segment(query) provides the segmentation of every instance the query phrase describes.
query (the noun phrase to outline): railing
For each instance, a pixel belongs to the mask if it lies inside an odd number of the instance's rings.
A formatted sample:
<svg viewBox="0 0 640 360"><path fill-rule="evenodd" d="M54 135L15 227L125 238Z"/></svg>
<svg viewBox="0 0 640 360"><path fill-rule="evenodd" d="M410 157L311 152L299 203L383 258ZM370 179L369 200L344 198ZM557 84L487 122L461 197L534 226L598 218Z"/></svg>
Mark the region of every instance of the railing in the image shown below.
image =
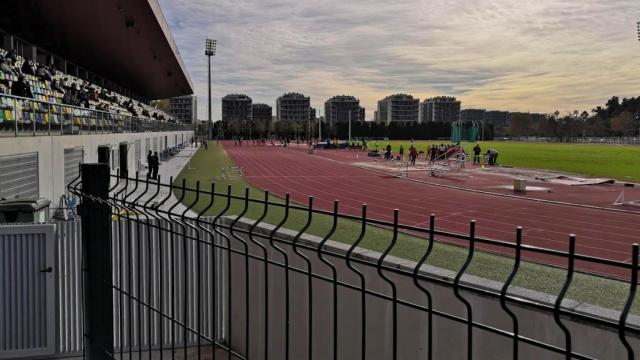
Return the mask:
<svg viewBox="0 0 640 360"><path fill-rule="evenodd" d="M63 104L54 103L4 94L0 94L0 136L74 135L112 133L149 132L176 131L188 131L193 130L193 126L165 122L98 110L84 108Z"/></svg>
<svg viewBox="0 0 640 360"><path fill-rule="evenodd" d="M242 196L232 195L231 186L221 193L212 183L210 189L191 188L133 178L110 178L107 165L84 164L80 176L68 189L82 199L83 244L86 352L90 358L121 358L125 355L194 358L249 359L320 359L545 358L587 359L635 357L640 348L640 328L628 322L638 283L638 245L632 245L629 263L579 254L575 250L575 236L569 236L569 252L523 245L521 228L516 230L514 244L476 236L475 222L471 221L468 235L437 230L433 214L427 227L400 225L397 209L392 223L369 218L364 204L361 216L340 214L337 200L332 211L316 210L311 197L307 206L292 204L287 194L285 201L270 200L268 191L262 200L250 198L248 188ZM614 316L602 316L566 307L562 304L574 279L576 262L595 264L628 274L629 291L623 309ZM549 301L532 300L512 286L525 253L564 260L566 276L556 297ZM482 285L465 273L481 247L497 248L511 252L515 261L507 279L496 286ZM436 239L454 239L466 245L468 254L459 270L447 276L426 266ZM399 244L399 232L409 232L425 240L418 262L409 262L390 255ZM353 222L360 230L348 245L331 241L341 222ZM361 249L373 230L385 229L389 237L380 253ZM323 237L311 237L305 233L319 216L329 220L322 228ZM305 214L297 231L284 230L294 211ZM275 227L264 221L274 212L278 214ZM244 219L250 208L258 211L256 220ZM204 216L212 209L218 209L213 219ZM112 218L118 223L117 230L111 228Z"/></svg>

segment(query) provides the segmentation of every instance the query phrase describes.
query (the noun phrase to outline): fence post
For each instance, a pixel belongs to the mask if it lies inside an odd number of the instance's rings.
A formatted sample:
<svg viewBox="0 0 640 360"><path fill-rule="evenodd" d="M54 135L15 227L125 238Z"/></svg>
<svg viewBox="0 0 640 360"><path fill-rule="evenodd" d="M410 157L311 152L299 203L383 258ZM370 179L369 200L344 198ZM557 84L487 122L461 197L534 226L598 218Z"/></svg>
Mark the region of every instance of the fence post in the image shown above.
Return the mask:
<svg viewBox="0 0 640 360"><path fill-rule="evenodd" d="M111 207L90 197L107 200L109 192L110 170L108 164L83 164L81 168L82 176L82 203L79 210L82 220L82 237L84 252L84 300L85 334L86 338L85 347L85 352L91 360L100 359L111 359L114 353L113 336L113 314L111 252Z"/></svg>

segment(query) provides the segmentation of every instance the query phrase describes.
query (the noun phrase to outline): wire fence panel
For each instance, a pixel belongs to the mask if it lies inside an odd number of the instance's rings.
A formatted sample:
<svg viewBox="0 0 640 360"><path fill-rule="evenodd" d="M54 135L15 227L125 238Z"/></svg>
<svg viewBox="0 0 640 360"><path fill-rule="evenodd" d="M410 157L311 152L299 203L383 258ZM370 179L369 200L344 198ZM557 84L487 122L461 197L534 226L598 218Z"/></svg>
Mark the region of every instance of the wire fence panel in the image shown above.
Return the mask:
<svg viewBox="0 0 640 360"><path fill-rule="evenodd" d="M467 235L437 231L433 215L425 228L400 225L397 210L392 223L369 218L363 205L362 217L340 214L337 201L332 211L314 209L312 197L306 205L291 204L288 195L285 200L251 199L248 188L243 196L233 196L229 186L226 191L192 188L134 178L97 179L112 187L100 196L84 175L69 186L86 208L109 208L110 218L108 282L88 263L83 274L88 294L106 285L114 304L104 312L113 312L113 331L106 344L88 336L84 343L105 344L101 356L118 359L126 356L239 359L412 359L471 358L512 359L602 359L635 358L640 348L638 318L629 315L637 286L638 245L632 246L629 264L575 253L575 237L567 237L571 248L566 252L522 245L522 229L514 231L514 244L475 236L475 222L471 221ZM572 304L565 296L572 285L575 265L579 260L628 272L630 287L623 310L600 313ZM566 276L558 293L551 295L535 293L512 286L523 252L557 257L566 261ZM479 251L495 247L513 254L515 261L507 278L501 282L483 279L467 274ZM457 272L427 266L436 238L458 241L466 247L466 257ZM424 241L418 262L394 257L400 232L414 234ZM333 242L340 221L349 221L361 228L350 243ZM372 225L389 237L378 252L361 247L369 239ZM83 295L88 319L97 317L94 298ZM304 215L296 230L285 229L293 211ZM322 236L308 235L315 218L323 217ZM99 212L84 211L83 222L99 216ZM213 208L216 216L204 217ZM90 328L81 333L93 334Z"/></svg>

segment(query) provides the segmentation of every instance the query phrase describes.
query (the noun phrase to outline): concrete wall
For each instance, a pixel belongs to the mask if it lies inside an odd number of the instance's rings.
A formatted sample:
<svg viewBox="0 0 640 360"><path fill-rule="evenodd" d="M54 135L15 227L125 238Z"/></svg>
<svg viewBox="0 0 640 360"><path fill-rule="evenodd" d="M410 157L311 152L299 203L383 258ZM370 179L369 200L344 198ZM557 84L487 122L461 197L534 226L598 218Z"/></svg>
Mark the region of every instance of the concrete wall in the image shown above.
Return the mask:
<svg viewBox="0 0 640 360"><path fill-rule="evenodd" d="M39 195L52 201L56 206L61 195L65 194L64 173L64 149L79 147L84 147L84 163L98 162L98 146L110 145L114 149L118 149L119 144L125 142L129 144L128 165L131 177L135 174L136 165L135 152L135 141L139 139L142 144L142 162L146 164L145 139L159 138L158 143L165 147L165 135L168 148L177 145L176 138L179 144L183 139L186 143L193 135L193 131L178 131L174 132L132 133L82 135L56 136L12 137L0 138L0 156L38 152L39 174Z"/></svg>
<svg viewBox="0 0 640 360"><path fill-rule="evenodd" d="M269 358L277 359L284 358L285 334L285 272L281 267L256 259L249 259L249 359L264 359L265 312L269 314L268 327ZM360 359L362 308L360 304L361 291L338 285L337 322L338 359ZM226 260L221 264L222 280L231 274L231 299L224 299L223 312L228 311L228 303L232 304L230 320L231 334L226 335L234 350L245 353L246 300L245 256L232 253L230 269ZM615 331L571 318L562 318L571 331L574 351L598 359L626 359L626 353ZM366 294L366 359L392 359L392 301ZM313 354L316 359L332 359L333 310L334 291L331 282L313 278ZM307 359L308 305L308 279L306 274L290 271L290 359ZM398 359L416 359L427 358L427 312L404 305L398 305L397 329L398 333ZM433 315L433 359L464 359L467 355L467 324ZM551 314L529 307L509 305L519 319L520 335L564 348L564 336ZM512 331L512 321L501 308L497 299L461 290L462 295L473 305L473 321L507 331ZM473 332L473 357L477 359L512 359L512 339L475 328ZM420 281L432 293L434 309L466 319L467 315L463 304L455 297L451 286ZM398 298L414 304L426 305L426 296L416 288L410 276L384 271L396 285ZM391 296L390 287L372 266L355 263L355 267L365 275L366 289ZM575 312L618 322L618 312L566 300L563 305ZM562 355L520 342L519 359L564 359ZM360 287L360 279L346 265L343 257L325 256L336 267L338 280ZM511 287L510 294L532 301L553 305L554 296ZM463 283L498 293L503 284L471 276L463 276ZM310 259L312 273L331 278L330 268L320 261L316 251L302 250ZM306 271L307 266L288 243L275 243L287 253L290 266ZM421 270L422 274L450 281L456 276L453 272L425 265ZM386 265L411 272L416 263L388 256ZM270 260L282 262L284 258L262 237L255 235L253 239L265 246ZM354 253L355 257L375 262L381 254L361 249ZM262 257L262 250L245 235L235 232L239 237L248 243L249 253ZM326 250L346 255L347 245L329 241ZM299 242L317 248L321 239L313 236L303 236ZM289 242L296 236L294 232L282 230L275 236ZM629 339L637 355L640 351L640 339L631 335ZM229 235L232 248L242 251L242 242ZM273 227L267 225L256 228L255 234L268 234ZM630 315L629 324L640 325L640 318ZM268 296L265 298L265 269L268 269ZM247 229L249 224L241 221L237 227ZM223 245L227 241L220 237Z"/></svg>

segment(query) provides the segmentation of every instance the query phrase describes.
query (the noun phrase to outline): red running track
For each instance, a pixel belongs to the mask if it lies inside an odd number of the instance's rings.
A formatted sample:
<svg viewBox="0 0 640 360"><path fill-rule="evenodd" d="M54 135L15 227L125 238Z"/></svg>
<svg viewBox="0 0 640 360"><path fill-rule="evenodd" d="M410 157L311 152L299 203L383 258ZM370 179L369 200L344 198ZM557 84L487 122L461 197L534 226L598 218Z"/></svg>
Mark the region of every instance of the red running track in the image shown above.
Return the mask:
<svg viewBox="0 0 640 360"><path fill-rule="evenodd" d="M333 200L340 200L340 212L360 216L362 203L368 204L368 215L372 218L391 221L394 208L399 210L400 222L407 225L427 226L429 214L436 214L436 225L439 230L468 233L470 219L476 220L477 235L498 240L514 242L516 226L523 226L523 243L567 252L569 234L577 234L576 251L581 254L623 261L630 261L632 243L637 242L640 231L640 215L606 210L590 209L466 191L439 187L387 176L332 160L308 154L300 149L275 147L235 146L226 143L225 148L233 161L244 169L244 174L249 184L281 196L290 193L293 201L304 204L309 196L314 196L315 207L332 210ZM625 273L603 266L577 262L576 267L585 271L619 277L628 277ZM526 258L562 266L566 260L531 255Z"/></svg>

